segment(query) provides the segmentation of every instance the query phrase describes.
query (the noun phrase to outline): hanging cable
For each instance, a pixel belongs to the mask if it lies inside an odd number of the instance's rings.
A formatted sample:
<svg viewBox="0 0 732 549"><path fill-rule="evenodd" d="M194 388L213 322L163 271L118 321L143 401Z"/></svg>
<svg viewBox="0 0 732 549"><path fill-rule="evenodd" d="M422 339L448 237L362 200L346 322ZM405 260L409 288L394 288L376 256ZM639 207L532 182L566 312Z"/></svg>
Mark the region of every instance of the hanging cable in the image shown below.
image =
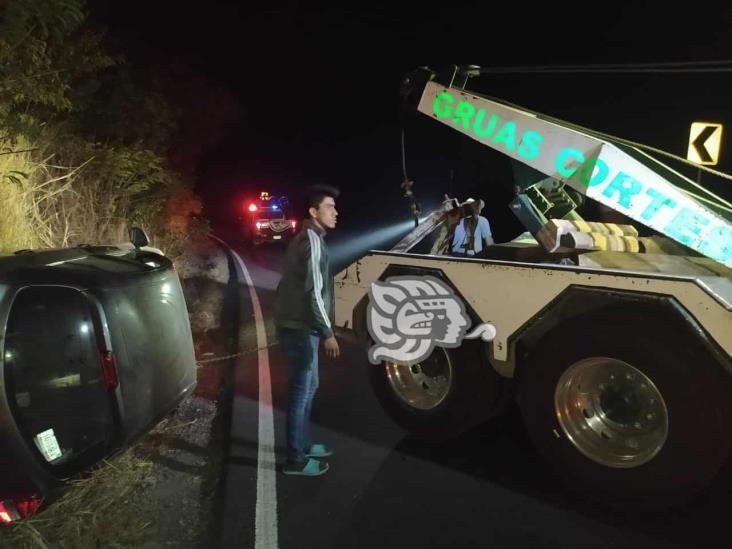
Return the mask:
<svg viewBox="0 0 732 549"><path fill-rule="evenodd" d="M401 142L402 164L404 178L401 187L404 191L404 198L408 199L410 206L410 211L414 219L415 227L417 227L419 223L419 218L421 214L421 206L417 200L412 188L414 184L414 181L410 180L407 175L406 164L405 141L405 135L404 126L401 129Z"/></svg>
<svg viewBox="0 0 732 549"><path fill-rule="evenodd" d="M489 96L483 96L489 99L520 110L531 112L536 115L547 121L555 123L605 139L618 142L625 145L638 149L646 150L672 159L676 161L728 180L732 180L732 175L697 164L675 154L647 145L588 128L548 115L534 111L502 99ZM677 175L684 178L690 184L718 201L718 206L726 211L732 212L732 203L717 195L699 184L677 172L669 167L665 167ZM683 189L679 189L686 194L693 194ZM657 160L649 155L645 155L649 158L657 162ZM712 201L706 200L706 202L713 203Z"/></svg>
<svg viewBox="0 0 732 549"><path fill-rule="evenodd" d="M678 67L686 67L703 66L707 68L692 68L693 71L719 70L721 72L732 72L732 60L714 60L710 61L668 62L630 63L621 64L551 65L500 67L482 67L479 73L512 72L537 72L537 70L548 73L565 70L570 71L583 71L604 72L608 69L618 69L622 72L628 69L644 72L643 68ZM631 141L565 121L561 119L533 111L499 98L487 97L517 109L533 112L547 120L559 123L604 138L614 140L631 147L647 150L672 159L683 164L691 166L705 172L732 181L732 175L692 162L687 159L651 146ZM732 204L698 184L689 179L689 183L731 208ZM710 69L708 67L714 65L728 65L730 66Z"/></svg>
<svg viewBox="0 0 732 549"><path fill-rule="evenodd" d="M732 214L732 207L728 207L719 203L687 190L680 189L680 191L687 195L692 197L699 201L704 202Z"/></svg>
<svg viewBox="0 0 732 549"><path fill-rule="evenodd" d="M732 72L732 60L715 60L713 61L661 62L631 63L590 64L540 65L499 66L493 67L481 67L480 74L510 73L557 73L580 72L698 72Z"/></svg>
<svg viewBox="0 0 732 549"><path fill-rule="evenodd" d="M732 66L732 59L730 60L713 60L691 61L669 62L651 62L629 63L606 63L570 64L548 65L525 65L511 66L481 67L479 71L508 68L509 69L547 69L545 70L560 69L593 68L599 69L602 68L648 68L690 67L727 66Z"/></svg>
<svg viewBox="0 0 732 549"><path fill-rule="evenodd" d="M654 73L692 74L705 73L727 73L732 72L732 66L728 67L686 68L583 68L561 69L531 69L509 68L481 69L481 74L562 74L585 73L600 73L604 74L633 73L649 74Z"/></svg>
<svg viewBox="0 0 732 549"><path fill-rule="evenodd" d="M408 181L406 166L405 142L405 132L403 126L401 129L401 156L403 172L404 181Z"/></svg>

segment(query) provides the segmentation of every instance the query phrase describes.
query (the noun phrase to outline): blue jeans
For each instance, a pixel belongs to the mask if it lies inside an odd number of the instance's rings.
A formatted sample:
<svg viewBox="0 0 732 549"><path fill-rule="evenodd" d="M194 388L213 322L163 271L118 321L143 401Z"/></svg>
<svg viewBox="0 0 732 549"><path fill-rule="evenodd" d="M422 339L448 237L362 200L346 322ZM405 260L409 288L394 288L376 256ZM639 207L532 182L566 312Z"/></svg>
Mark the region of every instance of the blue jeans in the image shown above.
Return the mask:
<svg viewBox="0 0 732 549"><path fill-rule="evenodd" d="M287 460L292 463L298 463L305 460L305 454L311 445L310 434L310 418L313 399L319 385L318 366L318 353L320 338L307 331L289 328L278 327L278 339L280 348L285 356L288 372L288 395L286 423Z"/></svg>

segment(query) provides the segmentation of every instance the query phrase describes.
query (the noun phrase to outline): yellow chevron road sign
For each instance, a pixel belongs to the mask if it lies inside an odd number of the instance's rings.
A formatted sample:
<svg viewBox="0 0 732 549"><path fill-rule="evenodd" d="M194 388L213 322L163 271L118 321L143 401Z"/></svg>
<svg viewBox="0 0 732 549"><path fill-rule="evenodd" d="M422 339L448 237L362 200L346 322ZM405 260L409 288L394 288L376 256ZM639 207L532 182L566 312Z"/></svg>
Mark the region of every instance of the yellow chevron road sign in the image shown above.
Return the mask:
<svg viewBox="0 0 732 549"><path fill-rule="evenodd" d="M715 165L718 163L721 140L723 128L723 124L700 122L693 122L691 125L687 157L688 160L701 165Z"/></svg>

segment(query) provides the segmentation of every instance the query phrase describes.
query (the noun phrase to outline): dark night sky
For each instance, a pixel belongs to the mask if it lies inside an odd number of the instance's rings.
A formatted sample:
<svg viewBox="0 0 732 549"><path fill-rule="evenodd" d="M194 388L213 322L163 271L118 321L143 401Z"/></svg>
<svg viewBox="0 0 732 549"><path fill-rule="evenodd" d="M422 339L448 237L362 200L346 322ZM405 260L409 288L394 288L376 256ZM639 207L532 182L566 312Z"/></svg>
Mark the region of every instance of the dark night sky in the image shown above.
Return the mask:
<svg viewBox="0 0 732 549"><path fill-rule="evenodd" d="M424 64L436 69L452 63L471 63L485 66L584 63L662 62L732 59L732 9L683 5L675 12L664 3L638 2L631 3L585 2L580 7L554 2L538 7L512 2L513 13L494 2L467 4L444 2L428 9L426 2L384 8L370 4L312 9L306 2L252 3L217 0L193 4L166 0L89 0L94 19L107 25L136 67L160 58L178 58L228 89L241 105L242 118L201 164L197 189L208 200L211 211L243 184L296 186L321 179L347 191L341 199L341 213L362 216L368 207L395 203L406 212L398 200L401 175L397 89L401 78L408 70ZM637 140L685 156L690 121L704 119L732 123L728 97L731 80L727 73L714 75L505 75L484 77L472 84L474 89L606 132ZM407 126L408 169L423 197L436 197L447 190L452 167L455 189L484 196L491 212L505 211L509 195L475 189L474 182L482 177L474 146L426 122ZM723 151L721 169L732 172L732 158Z"/></svg>

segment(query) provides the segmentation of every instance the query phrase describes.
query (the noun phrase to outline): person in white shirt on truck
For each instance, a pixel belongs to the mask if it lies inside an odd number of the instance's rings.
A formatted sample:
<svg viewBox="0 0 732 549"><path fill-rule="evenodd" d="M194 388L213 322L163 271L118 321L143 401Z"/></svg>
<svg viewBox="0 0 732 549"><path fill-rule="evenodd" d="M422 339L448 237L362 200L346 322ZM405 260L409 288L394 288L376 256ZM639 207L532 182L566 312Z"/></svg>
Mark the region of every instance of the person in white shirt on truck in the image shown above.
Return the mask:
<svg viewBox="0 0 732 549"><path fill-rule="evenodd" d="M468 257L479 257L484 255L485 248L494 244L490 226L488 219L480 215L484 207L484 202L480 199L476 201L471 199L465 207L467 211L465 217L460 221L455 230L451 248L452 255Z"/></svg>

